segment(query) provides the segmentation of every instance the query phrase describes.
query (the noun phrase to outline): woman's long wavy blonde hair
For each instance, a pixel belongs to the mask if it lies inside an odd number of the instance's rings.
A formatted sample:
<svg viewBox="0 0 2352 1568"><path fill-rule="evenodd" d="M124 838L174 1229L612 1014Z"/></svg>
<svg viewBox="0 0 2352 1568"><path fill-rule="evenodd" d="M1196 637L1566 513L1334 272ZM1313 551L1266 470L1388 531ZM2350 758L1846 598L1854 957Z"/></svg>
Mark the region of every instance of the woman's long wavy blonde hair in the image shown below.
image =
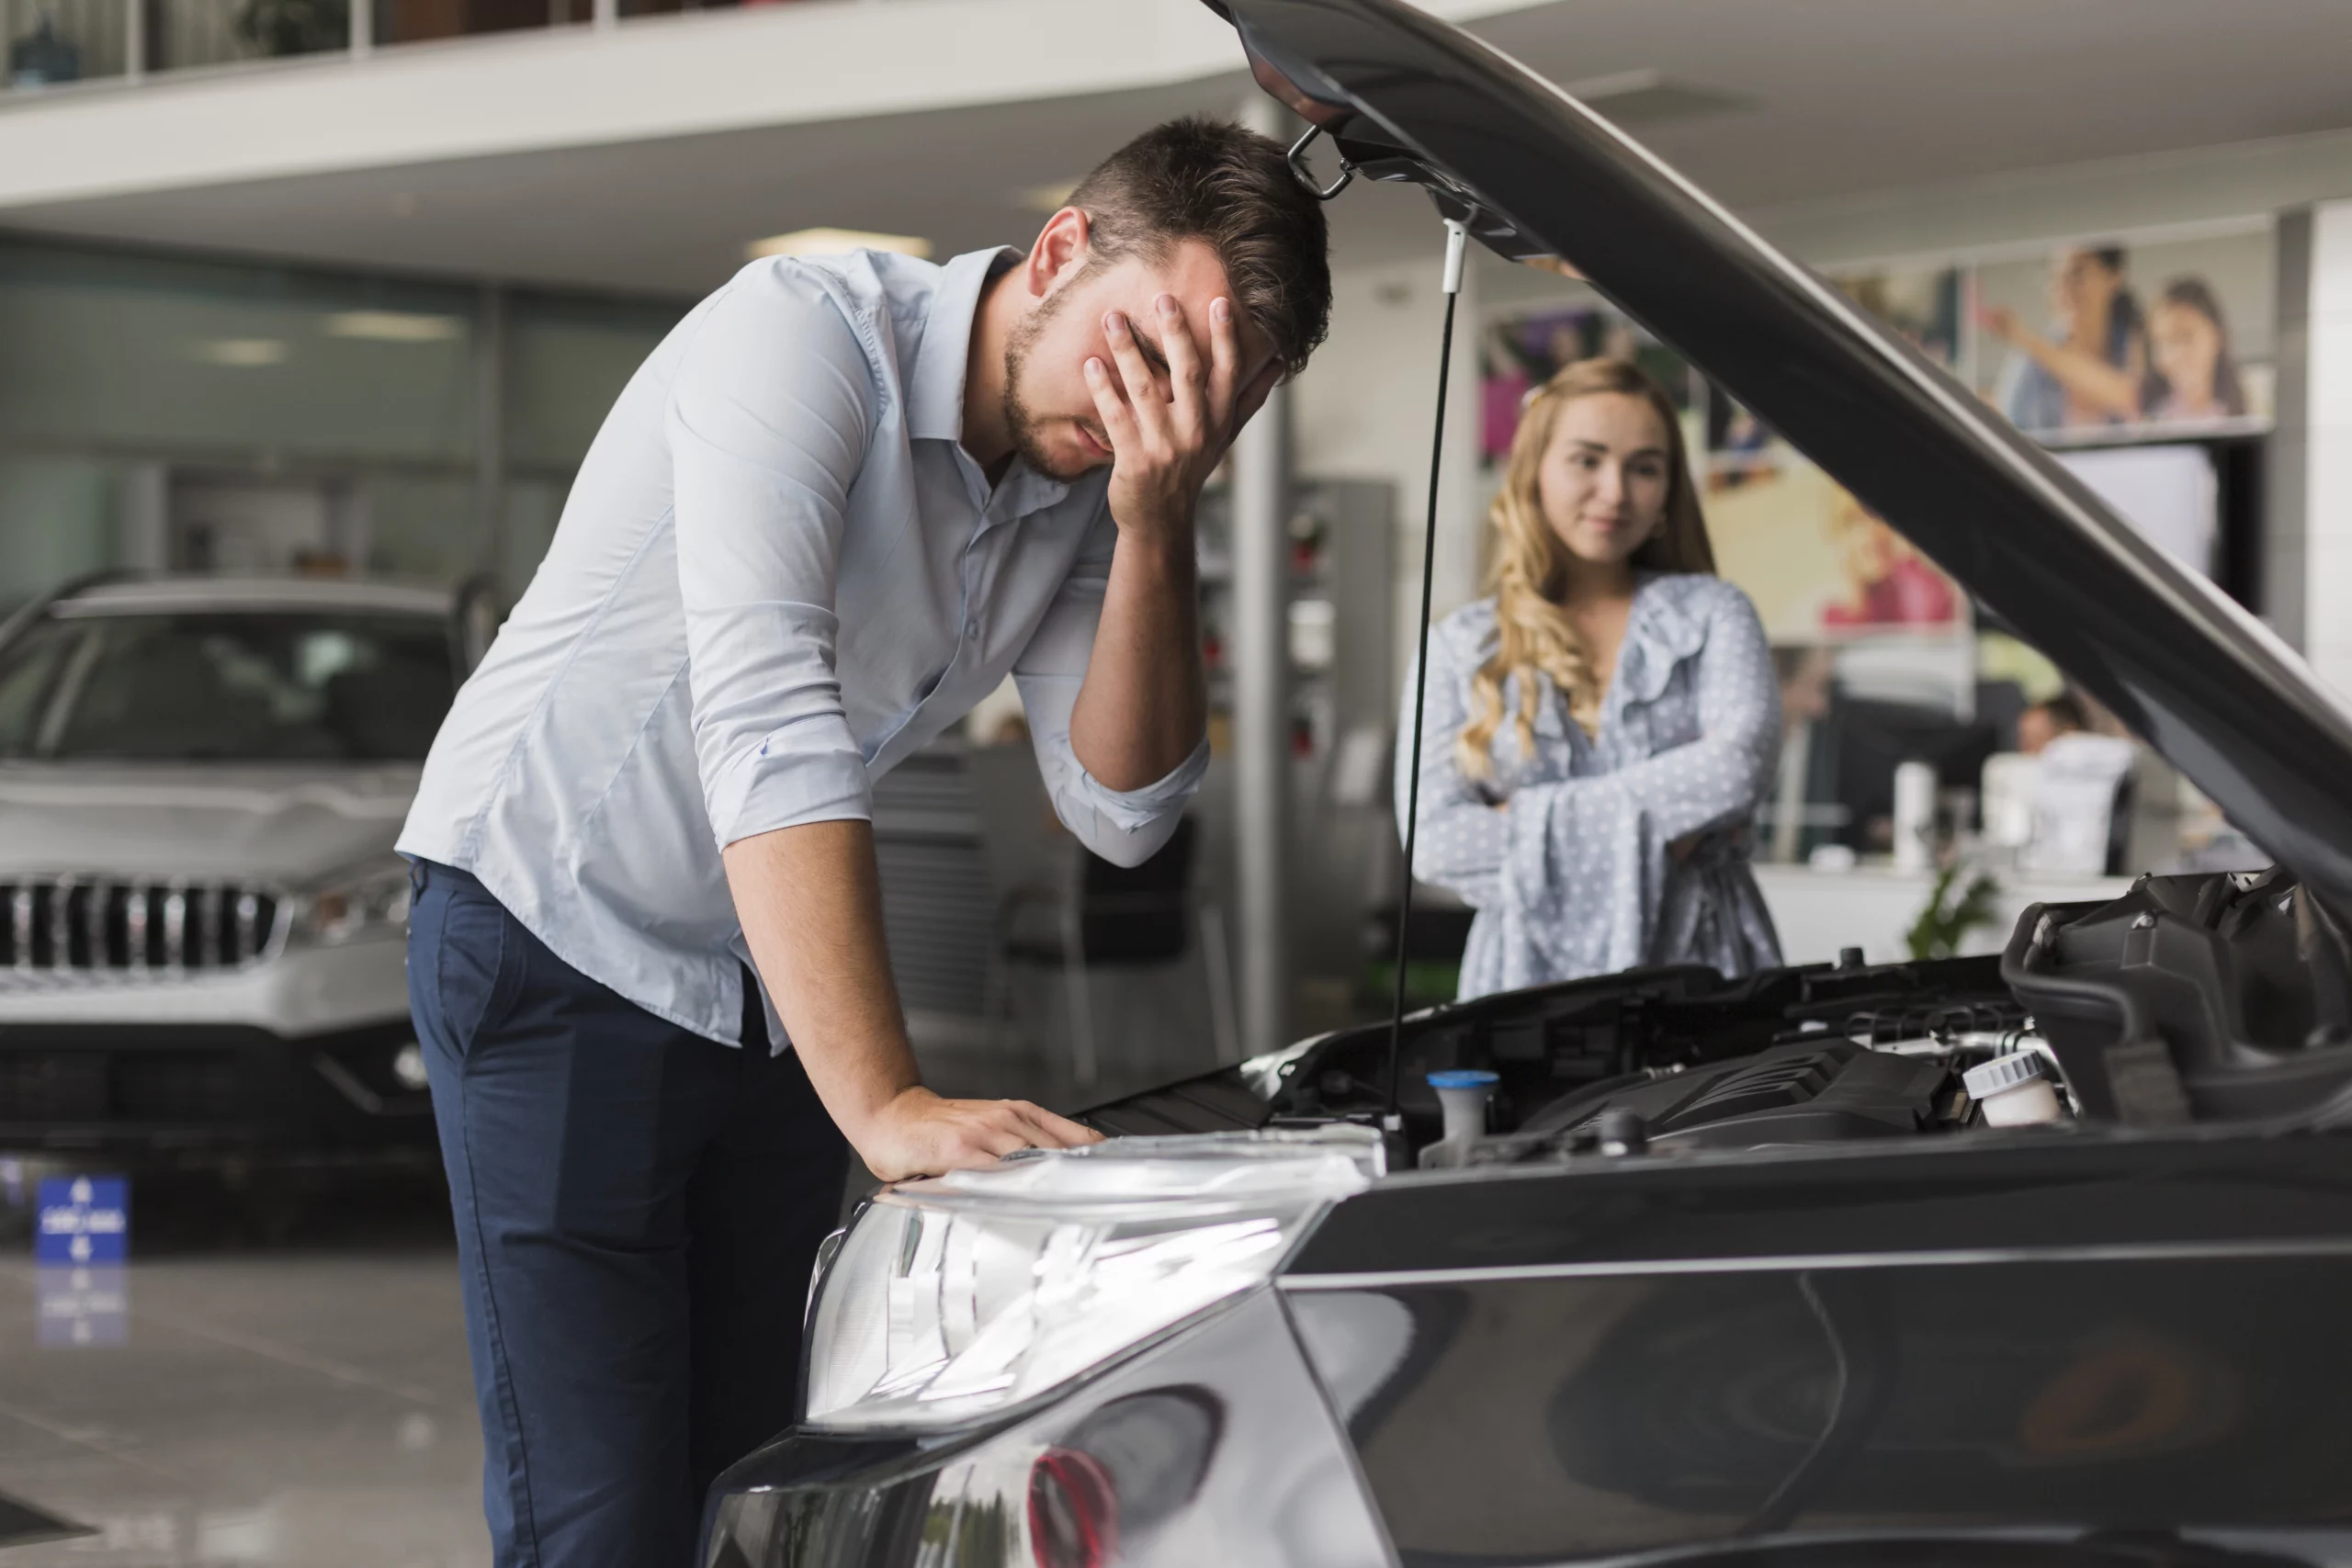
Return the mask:
<svg viewBox="0 0 2352 1568"><path fill-rule="evenodd" d="M1644 541L1630 558L1636 570L1713 574L1714 560L1688 460L1679 415L1662 387L1638 367L1624 360L1595 357L1567 366L1529 397L1511 446L1504 481L1488 512L1497 537L1489 584L1497 598L1498 649L1472 679L1472 716L1456 739L1457 765L1472 780L1491 777L1493 740L1502 722L1505 682L1516 676L1520 695L1514 726L1522 756L1532 754L1543 674L1565 696L1571 717L1589 734L1598 730L1604 692L1590 658L1562 605L1576 561L1544 515L1539 485L1541 465L1565 408L1581 398L1607 393L1637 396L1652 406L1667 434L1668 488L1658 531Z"/></svg>

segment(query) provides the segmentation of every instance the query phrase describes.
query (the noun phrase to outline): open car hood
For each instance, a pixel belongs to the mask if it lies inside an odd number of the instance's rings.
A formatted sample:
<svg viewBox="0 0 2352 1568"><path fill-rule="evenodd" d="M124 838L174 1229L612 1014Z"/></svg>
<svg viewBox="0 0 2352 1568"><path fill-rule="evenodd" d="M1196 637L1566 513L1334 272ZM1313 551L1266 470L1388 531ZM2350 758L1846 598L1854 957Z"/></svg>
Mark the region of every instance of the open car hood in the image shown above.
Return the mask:
<svg viewBox="0 0 2352 1568"><path fill-rule="evenodd" d="M1456 28L1392 0L1207 0L1237 27L1258 84L1327 133L1364 175L1420 183L1480 241L1505 256L1558 255L1646 328L1691 360L1921 549L2195 783L2255 841L2297 874L2343 920L2352 901L2352 717L2298 656L2245 611L2144 539L1996 412L1615 128L1526 68Z"/></svg>

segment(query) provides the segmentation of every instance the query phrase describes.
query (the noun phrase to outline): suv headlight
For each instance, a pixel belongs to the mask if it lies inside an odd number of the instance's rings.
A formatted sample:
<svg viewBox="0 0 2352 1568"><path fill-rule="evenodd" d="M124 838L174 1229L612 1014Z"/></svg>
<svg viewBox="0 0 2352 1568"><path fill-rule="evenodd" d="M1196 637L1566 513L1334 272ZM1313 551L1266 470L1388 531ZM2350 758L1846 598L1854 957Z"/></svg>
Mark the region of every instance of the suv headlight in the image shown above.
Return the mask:
<svg viewBox="0 0 2352 1568"><path fill-rule="evenodd" d="M411 895L410 871L407 863L396 857L332 875L298 897L288 931L288 943L305 945L334 945L375 930L403 928L408 916Z"/></svg>
<svg viewBox="0 0 2352 1568"><path fill-rule="evenodd" d="M901 1184L878 1195L854 1224L821 1280L811 1317L806 1422L820 1429L933 1428L993 1415L1060 1385L1203 1310L1268 1278L1320 1209L1382 1174L1382 1145L1369 1129L1342 1128L1114 1140L1087 1148L1017 1155L994 1168Z"/></svg>

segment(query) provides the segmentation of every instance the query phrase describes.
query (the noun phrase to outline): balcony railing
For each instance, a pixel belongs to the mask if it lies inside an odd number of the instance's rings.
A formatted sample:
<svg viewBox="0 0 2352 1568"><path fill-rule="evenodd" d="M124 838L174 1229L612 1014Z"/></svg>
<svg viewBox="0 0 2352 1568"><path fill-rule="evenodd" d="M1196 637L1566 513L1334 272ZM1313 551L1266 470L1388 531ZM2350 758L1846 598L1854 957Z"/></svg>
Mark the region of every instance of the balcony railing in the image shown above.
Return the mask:
<svg viewBox="0 0 2352 1568"><path fill-rule="evenodd" d="M628 17L792 1L788 0L0 0L0 32L7 50L6 79L0 82L0 99L71 85L135 81L164 73L259 61L335 55L354 57L410 42L527 29L613 25Z"/></svg>

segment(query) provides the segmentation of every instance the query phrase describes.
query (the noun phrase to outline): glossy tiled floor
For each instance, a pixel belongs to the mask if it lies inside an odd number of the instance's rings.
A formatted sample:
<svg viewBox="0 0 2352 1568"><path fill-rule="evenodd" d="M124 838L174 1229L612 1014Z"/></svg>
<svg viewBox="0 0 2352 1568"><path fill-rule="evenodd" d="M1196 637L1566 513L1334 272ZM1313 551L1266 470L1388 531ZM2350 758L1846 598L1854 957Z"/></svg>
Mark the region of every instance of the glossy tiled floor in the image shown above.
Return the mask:
<svg viewBox="0 0 2352 1568"><path fill-rule="evenodd" d="M459 1568L489 1561L479 1509L478 1449L452 1253L435 1239L430 1192L412 1197L410 1213L375 1216L394 1239L360 1250L334 1235L261 1248L200 1234L164 1237L165 1253L117 1270L35 1269L17 1247L0 1266L0 1495L87 1528L89 1534L0 1551L6 1568L205 1564L329 1564L358 1568Z"/></svg>
<svg viewBox="0 0 2352 1568"><path fill-rule="evenodd" d="M480 1451L444 1195L432 1179L312 1179L270 1204L232 1193L213 1178L139 1176L133 1183L132 1264L116 1270L36 1269L24 1213L0 1207L0 1568L164 1568L252 1564L312 1568L466 1568L489 1562L479 1501ZM1180 976L1102 980L1095 1005L1102 1073L1091 1087L1072 1084L1057 982L1034 980L1018 1025L918 1041L928 1080L948 1094L1029 1096L1065 1108L1208 1068L1215 1054ZM10 1502L85 1528L70 1538L8 1546L28 1520Z"/></svg>

